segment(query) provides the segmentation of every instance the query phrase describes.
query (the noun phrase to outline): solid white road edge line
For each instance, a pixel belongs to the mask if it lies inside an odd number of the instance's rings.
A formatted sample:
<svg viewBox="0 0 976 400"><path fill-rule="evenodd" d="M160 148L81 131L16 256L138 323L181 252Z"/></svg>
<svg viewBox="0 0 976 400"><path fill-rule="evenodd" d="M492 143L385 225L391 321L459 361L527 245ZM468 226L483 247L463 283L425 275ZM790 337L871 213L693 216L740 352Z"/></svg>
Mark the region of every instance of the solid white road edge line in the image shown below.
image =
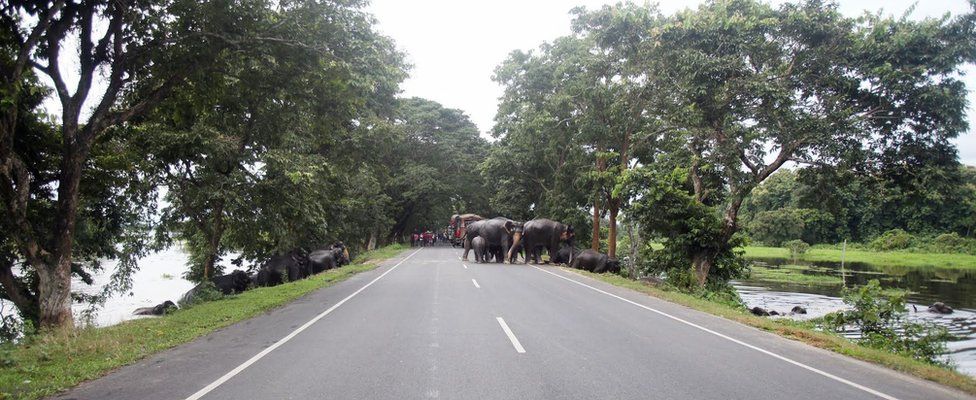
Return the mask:
<svg viewBox="0 0 976 400"><path fill-rule="evenodd" d="M475 287L480 289L480 285L478 283L475 279L472 279L472 283L473 283Z"/></svg>
<svg viewBox="0 0 976 400"><path fill-rule="evenodd" d="M198 400L244 370L248 367L293 338L322 318L329 314L343 304L394 270L421 250L421 248L415 251L382 274L331 307L313 318L289 334L254 356L218 379L192 395L186 398L186 400Z"/></svg>
<svg viewBox="0 0 976 400"><path fill-rule="evenodd" d="M532 267L546 273L615 298L642 308L687 325L759 352L781 360L842 383L882 398L889 400L900 400L894 397L829 373L764 349L744 342L715 331L656 309L643 305L578 281L560 275L533 265Z"/></svg>
<svg viewBox="0 0 976 400"><path fill-rule="evenodd" d="M524 348L506 323L502 317L496 317L497 320L504 332L508 337L513 345L515 349L518 353L526 353Z"/></svg>

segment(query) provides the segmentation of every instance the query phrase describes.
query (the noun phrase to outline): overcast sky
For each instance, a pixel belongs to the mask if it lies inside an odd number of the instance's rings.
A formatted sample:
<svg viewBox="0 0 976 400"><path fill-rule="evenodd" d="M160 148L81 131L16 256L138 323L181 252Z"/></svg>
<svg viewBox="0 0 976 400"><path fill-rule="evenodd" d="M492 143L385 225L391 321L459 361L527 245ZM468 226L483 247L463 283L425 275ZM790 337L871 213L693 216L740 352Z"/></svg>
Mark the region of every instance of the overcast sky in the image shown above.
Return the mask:
<svg viewBox="0 0 976 400"><path fill-rule="evenodd" d="M404 97L416 96L436 101L448 107L462 110L469 115L483 133L491 129L502 88L491 80L494 69L515 49L528 50L538 47L542 43L570 33L570 9L582 5L592 10L618 1L578 0L504 0L482 1L434 0L373 0L369 8L379 21L379 30L394 39L400 49L408 54L408 60L413 66L410 76L402 86ZM963 78L969 90L969 132L956 139L961 162L976 166L976 68L970 65L965 69L970 72ZM902 15L916 1L910 0L839 0L841 11L848 15L860 15L866 10L875 11L883 9L886 14ZM913 18L938 17L945 13L962 14L969 10L968 0L921 0L911 14ZM659 3L666 14L697 4L702 1L665 1Z"/></svg>

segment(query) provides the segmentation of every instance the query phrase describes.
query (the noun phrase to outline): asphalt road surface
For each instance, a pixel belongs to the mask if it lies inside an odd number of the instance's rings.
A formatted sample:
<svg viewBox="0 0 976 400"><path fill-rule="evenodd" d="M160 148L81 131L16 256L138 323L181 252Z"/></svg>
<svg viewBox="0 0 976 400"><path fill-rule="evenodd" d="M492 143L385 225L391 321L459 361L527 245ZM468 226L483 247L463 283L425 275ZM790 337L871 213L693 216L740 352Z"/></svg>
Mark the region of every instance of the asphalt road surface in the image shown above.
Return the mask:
<svg viewBox="0 0 976 400"><path fill-rule="evenodd" d="M461 263L458 249L436 247L410 251L376 269L314 293L284 307L120 369L100 379L81 385L57 398L70 399L490 399L946 399L971 398L962 393L634 292L548 266Z"/></svg>

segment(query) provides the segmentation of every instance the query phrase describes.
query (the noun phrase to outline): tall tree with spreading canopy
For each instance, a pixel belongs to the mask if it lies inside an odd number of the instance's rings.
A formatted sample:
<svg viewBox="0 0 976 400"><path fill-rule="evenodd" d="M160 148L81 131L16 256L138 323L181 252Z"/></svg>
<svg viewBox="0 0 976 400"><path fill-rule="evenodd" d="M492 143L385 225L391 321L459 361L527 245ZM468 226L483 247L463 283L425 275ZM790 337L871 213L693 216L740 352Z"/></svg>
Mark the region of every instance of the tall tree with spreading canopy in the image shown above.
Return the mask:
<svg viewBox="0 0 976 400"><path fill-rule="evenodd" d="M655 106L662 111L662 117L685 142L690 161L685 166L695 201L706 206L717 194L724 197L717 205L722 223L714 227L714 246L699 247L687 254L699 284L704 285L715 262L729 253L733 236L738 230L738 215L744 199L761 183L788 162L816 164L861 163L871 154L882 154L911 145L926 148L945 142L964 131L965 87L956 77L962 65L976 60L976 41L973 15L918 21L870 15L854 18L843 17L833 3L815 0L775 7L753 0L710 1L696 9L679 12L641 41L640 56L634 58L648 73L648 83L655 88ZM721 178L710 184L707 177L713 174Z"/></svg>
<svg viewBox="0 0 976 400"><path fill-rule="evenodd" d="M16 256L30 274L36 274L37 319L42 327L71 326L73 318L71 311L71 270L74 265L83 177L96 145L107 132L148 111L192 73L206 67L209 55L226 44L207 33L222 30L233 32L234 16L240 16L244 6L217 2L148 1L138 2L99 1L72 2L59 0L51 2L13 1L0 6L0 23L4 48L0 68L0 188L11 240L15 244ZM58 166L53 171L57 177L39 186L38 176L29 168L30 156L15 145L25 132L17 128L23 115L19 105L32 86L26 83L33 69L49 79L61 108L57 137ZM3 279L6 293L26 293L15 280ZM138 85L146 87L145 95L122 101L122 96ZM43 217L33 213L48 202L54 204L50 215ZM106 76L105 86L94 85L101 72ZM77 57L77 70L69 72L71 57Z"/></svg>
<svg viewBox="0 0 976 400"><path fill-rule="evenodd" d="M182 239L190 253L189 279L204 280L217 274L217 261L229 250L240 252L248 259L257 261L271 254L299 247L317 246L354 235L345 219L359 220L348 213L358 201L368 201L357 196L356 179L368 180L361 166L372 158L362 156L375 150L357 144L356 137L372 137L370 121L392 115L398 85L405 75L402 58L389 39L375 33L372 18L356 4L337 2L289 2L265 11L265 17L251 21L250 31L264 33L213 55L215 60L210 71L192 77L138 127L141 146L155 166L150 171L167 190L168 206L162 211L162 239Z"/></svg>

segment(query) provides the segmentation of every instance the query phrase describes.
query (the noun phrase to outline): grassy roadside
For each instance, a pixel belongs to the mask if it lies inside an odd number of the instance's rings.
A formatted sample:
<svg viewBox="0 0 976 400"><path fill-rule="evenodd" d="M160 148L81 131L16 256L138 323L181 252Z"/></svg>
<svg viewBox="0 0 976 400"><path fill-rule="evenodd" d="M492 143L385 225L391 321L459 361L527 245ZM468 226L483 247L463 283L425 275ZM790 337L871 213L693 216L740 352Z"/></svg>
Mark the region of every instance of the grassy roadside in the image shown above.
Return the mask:
<svg viewBox="0 0 976 400"><path fill-rule="evenodd" d="M393 245L362 254L355 259L353 264L339 269L330 270L306 279L274 287L258 288L219 300L200 304L163 317L132 320L104 328L87 328L42 334L21 345L0 347L0 398L35 399L52 395L85 381L97 378L116 368L132 363L153 354L193 340L216 330L260 314L290 302L312 291L335 284L358 273L374 269L380 261L394 256L408 248L401 245Z"/></svg>
<svg viewBox="0 0 976 400"><path fill-rule="evenodd" d="M911 252L879 252L848 249L844 257L846 262L859 262L877 265L912 267L927 267L969 269L976 269L976 256L964 254L915 253ZM761 258L790 258L789 251L784 248L751 246L743 247L745 257L750 259ZM800 260L807 261L821 261L840 262L842 251L838 249L822 248L814 248L807 251Z"/></svg>
<svg viewBox="0 0 976 400"><path fill-rule="evenodd" d="M876 364L924 379L961 390L976 396L976 379L955 371L927 364L908 357L861 346L835 334L816 331L811 323L786 319L771 319L754 316L745 311L702 299L688 294L664 290L650 285L611 274L596 274L568 268L562 268L566 271L576 273L614 285L627 288L665 300L728 319L817 347Z"/></svg>

